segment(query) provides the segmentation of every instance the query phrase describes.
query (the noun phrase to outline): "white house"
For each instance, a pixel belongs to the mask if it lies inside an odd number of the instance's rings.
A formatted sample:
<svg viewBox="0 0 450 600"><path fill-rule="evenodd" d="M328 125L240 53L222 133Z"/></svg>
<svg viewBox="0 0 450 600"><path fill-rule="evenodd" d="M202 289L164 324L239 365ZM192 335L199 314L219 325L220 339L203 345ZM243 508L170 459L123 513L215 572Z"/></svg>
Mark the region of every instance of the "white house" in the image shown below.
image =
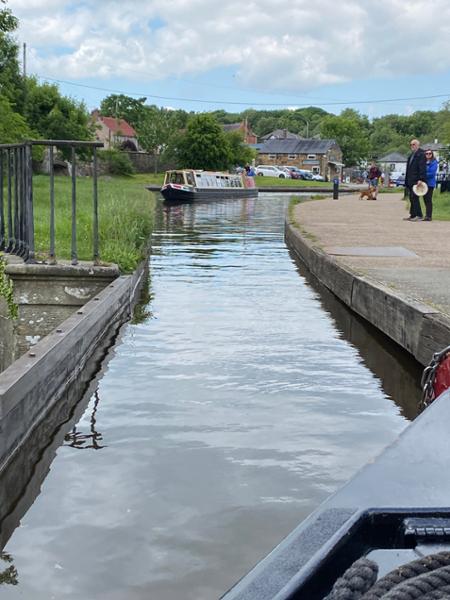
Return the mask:
<svg viewBox="0 0 450 600"><path fill-rule="evenodd" d="M381 157L377 161L377 162L384 173L386 169L390 173L401 174L405 174L406 170L407 162L407 157L397 152L393 152Z"/></svg>

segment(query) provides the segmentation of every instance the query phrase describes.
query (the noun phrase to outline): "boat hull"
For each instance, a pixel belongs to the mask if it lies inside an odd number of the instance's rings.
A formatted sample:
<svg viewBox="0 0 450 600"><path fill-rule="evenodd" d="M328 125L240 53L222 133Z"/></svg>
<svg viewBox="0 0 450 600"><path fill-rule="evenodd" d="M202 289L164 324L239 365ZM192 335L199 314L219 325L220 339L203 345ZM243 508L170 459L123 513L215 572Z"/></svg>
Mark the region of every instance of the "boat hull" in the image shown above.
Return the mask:
<svg viewBox="0 0 450 600"><path fill-rule="evenodd" d="M228 188L208 189L200 189L186 190L173 188L165 185L160 191L165 200L169 202L186 202L201 201L216 200L232 198L255 198L258 194L258 188L240 188L232 189Z"/></svg>

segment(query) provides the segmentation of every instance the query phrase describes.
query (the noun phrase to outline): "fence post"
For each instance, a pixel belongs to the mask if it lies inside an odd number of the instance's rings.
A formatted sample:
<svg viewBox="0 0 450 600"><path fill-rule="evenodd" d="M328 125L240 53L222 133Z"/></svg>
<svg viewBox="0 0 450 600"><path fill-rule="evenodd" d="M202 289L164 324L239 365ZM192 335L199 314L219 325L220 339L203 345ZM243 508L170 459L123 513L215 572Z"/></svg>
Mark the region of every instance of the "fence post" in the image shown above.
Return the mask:
<svg viewBox="0 0 450 600"><path fill-rule="evenodd" d="M0 251L5 249L5 230L4 207L4 151L0 149Z"/></svg>
<svg viewBox="0 0 450 600"><path fill-rule="evenodd" d="M54 149L52 145L49 148L49 159L50 181L50 239L49 260L50 264L56 264L55 243L55 208L54 185Z"/></svg>
<svg viewBox="0 0 450 600"><path fill-rule="evenodd" d="M76 216L76 161L75 148L73 144L71 147L72 179L72 229L71 252L71 261L72 265L78 264L77 249L77 239Z"/></svg>
<svg viewBox="0 0 450 600"><path fill-rule="evenodd" d="M99 260L99 242L98 219L98 184L97 177L97 149L94 145L93 152L93 258L94 264L98 264Z"/></svg>
<svg viewBox="0 0 450 600"><path fill-rule="evenodd" d="M339 180L336 176L333 180L333 199L338 199L339 197Z"/></svg>
<svg viewBox="0 0 450 600"><path fill-rule="evenodd" d="M25 146L25 167L26 175L25 200L27 219L28 255L26 261L28 263L35 263L34 231L34 220L33 197L33 184L32 161L32 146L28 142Z"/></svg>

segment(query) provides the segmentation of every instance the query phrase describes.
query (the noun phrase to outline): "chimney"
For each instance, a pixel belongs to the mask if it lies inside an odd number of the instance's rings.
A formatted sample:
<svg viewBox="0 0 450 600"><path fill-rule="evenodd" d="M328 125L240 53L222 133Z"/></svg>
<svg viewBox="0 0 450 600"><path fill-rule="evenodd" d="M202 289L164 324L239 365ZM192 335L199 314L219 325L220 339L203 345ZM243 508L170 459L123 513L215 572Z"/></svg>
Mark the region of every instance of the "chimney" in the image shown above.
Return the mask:
<svg viewBox="0 0 450 600"><path fill-rule="evenodd" d="M438 144L438 139L436 139L438 138L434 139L434 143L437 144Z"/></svg>
<svg viewBox="0 0 450 600"><path fill-rule="evenodd" d="M286 139L287 137L287 129L283 129L283 138Z"/></svg>

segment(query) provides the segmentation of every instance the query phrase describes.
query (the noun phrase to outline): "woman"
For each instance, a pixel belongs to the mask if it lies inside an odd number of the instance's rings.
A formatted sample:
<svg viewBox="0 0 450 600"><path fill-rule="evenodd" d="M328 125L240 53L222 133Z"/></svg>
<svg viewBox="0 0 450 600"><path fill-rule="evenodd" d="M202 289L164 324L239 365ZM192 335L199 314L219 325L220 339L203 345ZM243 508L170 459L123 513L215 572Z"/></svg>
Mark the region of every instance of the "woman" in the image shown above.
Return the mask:
<svg viewBox="0 0 450 600"><path fill-rule="evenodd" d="M425 205L426 214L423 220L426 221L432 221L432 198L434 189L436 186L436 175L438 168L438 162L434 156L433 150L425 150L426 164L426 168L428 191L423 197Z"/></svg>

